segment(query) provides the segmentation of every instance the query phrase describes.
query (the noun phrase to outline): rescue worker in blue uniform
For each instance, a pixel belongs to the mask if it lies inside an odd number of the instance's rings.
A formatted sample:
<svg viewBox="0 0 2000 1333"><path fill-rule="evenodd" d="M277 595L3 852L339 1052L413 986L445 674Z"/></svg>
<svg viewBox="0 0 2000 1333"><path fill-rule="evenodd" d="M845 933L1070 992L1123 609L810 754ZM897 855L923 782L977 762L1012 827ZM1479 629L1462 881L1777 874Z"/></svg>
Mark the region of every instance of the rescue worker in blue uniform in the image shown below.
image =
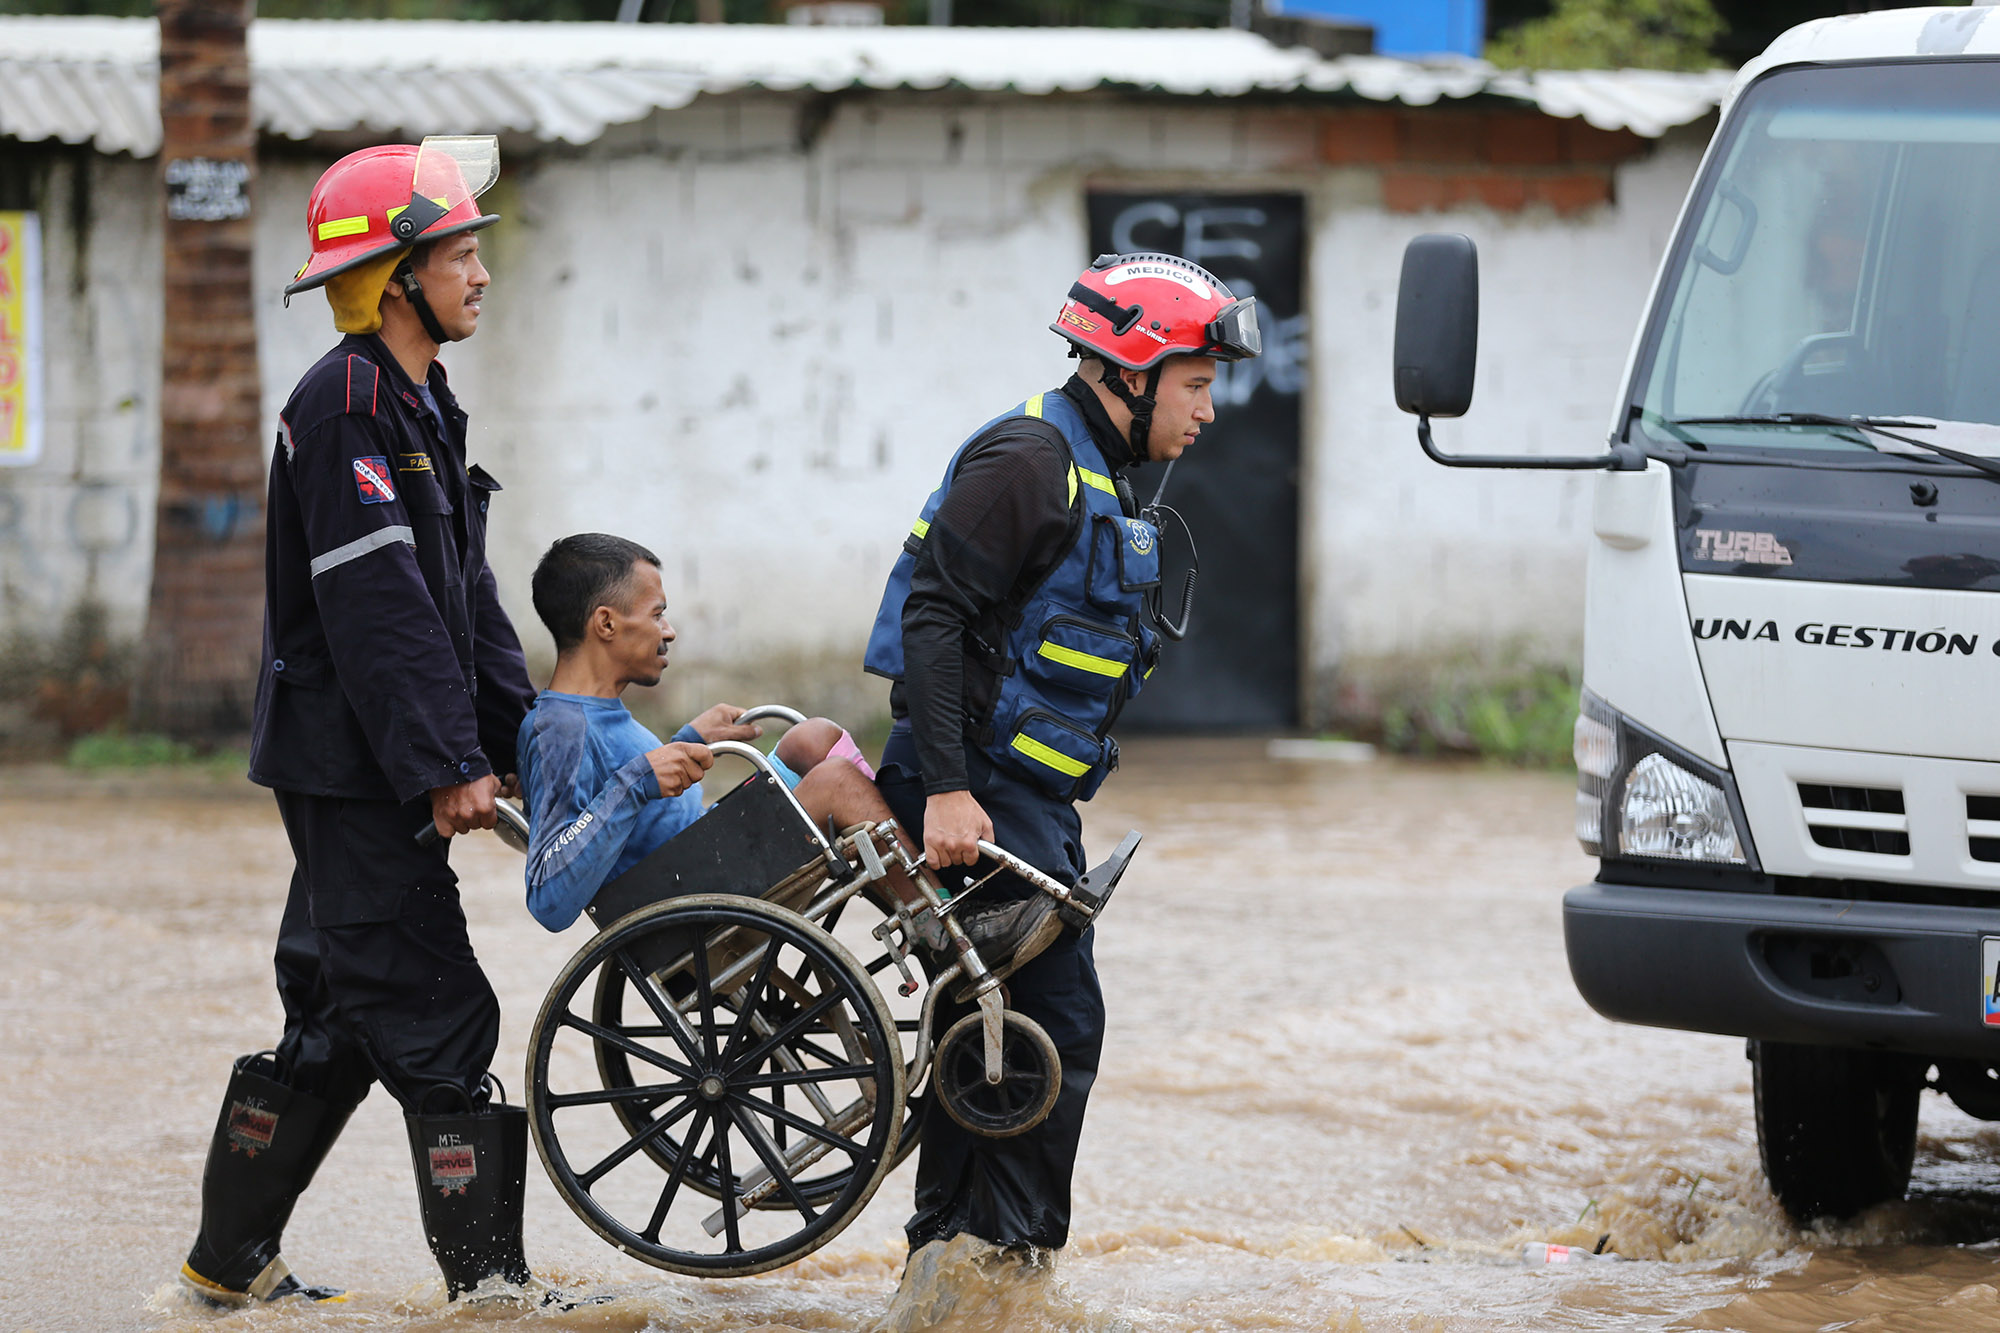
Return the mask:
<svg viewBox="0 0 2000 1333"><path fill-rule="evenodd" d="M1183 630L1160 609L1160 536L1151 512L1138 509L1126 473L1134 465L1174 460L1213 418L1215 363L1259 354L1254 301L1236 298L1206 270L1172 255L1103 256L1077 280L1051 328L1069 340L1080 369L1060 389L1036 395L982 426L957 450L893 567L868 645L865 668L890 679L893 724L877 780L896 817L924 842L926 859L951 889L968 882L978 839L992 840L1058 880L1073 885L1087 869L1075 801L1089 799L1118 761L1110 726L1157 665L1162 640ZM1036 1128L1009 1138L982 1138L941 1113L925 1115L913 1215L906 1227L914 1271L923 1247L964 1233L1016 1251L1058 1250L1069 1237L1071 1176L1104 1031L1104 1009L1089 934L1064 931L1051 900L1010 875L980 889L960 918L1006 946L981 950L1009 987L1009 1006L1042 1025L1061 1055L1062 1087L1054 1111ZM939 1007L939 1032L971 1010L961 995Z"/></svg>
<svg viewBox="0 0 2000 1333"><path fill-rule="evenodd" d="M520 1234L526 1113L491 1100L486 1074L497 1044L500 1008L471 948L444 837L420 847L414 837L427 822L445 836L495 824L495 802L515 769L515 734L533 696L519 640L500 604L485 553L490 502L501 486L466 456L466 421L435 358L441 345L472 336L489 276L479 260L477 231L497 220L474 203L498 166L491 138L381 147L347 156L322 176L307 205L312 257L286 295L325 284L344 338L305 374L283 409L269 479L264 665L256 696L250 777L273 790L296 861L275 952L286 1027L275 1050L236 1061L203 1171L201 1227L181 1278L203 1300L232 1305L293 1295L330 1300L341 1293L300 1283L279 1252L286 1219L355 1106L379 1080L406 1110L429 1241L454 1299L483 1283L528 1284Z"/></svg>

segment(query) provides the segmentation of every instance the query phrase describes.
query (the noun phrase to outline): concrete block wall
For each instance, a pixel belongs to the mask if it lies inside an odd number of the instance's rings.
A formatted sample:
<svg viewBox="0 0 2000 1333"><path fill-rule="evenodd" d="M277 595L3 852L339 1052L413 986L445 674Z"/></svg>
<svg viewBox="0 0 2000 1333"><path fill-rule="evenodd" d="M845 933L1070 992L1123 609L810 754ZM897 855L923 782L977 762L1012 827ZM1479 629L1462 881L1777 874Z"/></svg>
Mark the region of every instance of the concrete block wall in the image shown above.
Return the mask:
<svg viewBox="0 0 2000 1333"><path fill-rule="evenodd" d="M1464 230L1480 243L1486 278L1480 383L1473 415L1439 431L1450 449L1597 450L1642 302L1700 149L1699 132L1655 144L1521 113L997 96L753 94L709 98L611 131L593 145L515 154L489 202L507 219L484 237L495 282L479 336L443 357L473 420L473 453L508 487L494 507L494 564L532 654L548 655L526 597L533 560L559 534L595 528L641 539L662 555L680 646L658 707L667 714L719 695L746 703L775 696L854 717L883 707L884 687L858 672L858 656L889 562L953 447L993 411L1061 381L1069 365L1047 322L1086 254L1086 188L1296 189L1307 197L1309 349L1302 371L1304 623L1314 698L1322 709L1341 666L1522 639L1544 656L1573 655L1579 636L1588 482L1571 476L1450 473L1425 461L1390 398L1388 351L1401 246L1419 230ZM50 279L51 403L70 415L39 468L0 473L0 519L39 491L33 523L0 530L0 628L50 612L92 585L131 634L143 618L156 441L158 235L150 163L94 159L104 204L91 223L87 280L74 292ZM334 338L323 298L313 293L283 309L278 293L304 254L303 202L318 171L337 154L268 153L258 184L259 324L268 434L295 378ZM131 500L115 551L84 552L58 515L101 481ZM51 275L75 242L50 226Z"/></svg>
<svg viewBox="0 0 2000 1333"><path fill-rule="evenodd" d="M53 154L36 200L42 228L43 450L37 464L0 470L0 640L55 638L65 617L83 603L104 606L121 637L138 633L151 569L159 439L160 329L160 223L154 209L156 164L77 151Z"/></svg>

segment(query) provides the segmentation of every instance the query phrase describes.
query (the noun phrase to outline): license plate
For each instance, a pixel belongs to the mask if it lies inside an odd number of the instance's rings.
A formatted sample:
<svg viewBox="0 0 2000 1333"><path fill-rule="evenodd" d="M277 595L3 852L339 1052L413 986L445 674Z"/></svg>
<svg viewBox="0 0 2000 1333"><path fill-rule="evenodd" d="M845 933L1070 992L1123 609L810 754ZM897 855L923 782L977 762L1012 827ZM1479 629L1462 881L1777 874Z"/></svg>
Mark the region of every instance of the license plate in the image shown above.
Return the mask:
<svg viewBox="0 0 2000 1333"><path fill-rule="evenodd" d="M2000 1027L2000 936L1985 936L1981 942L1981 1005L1983 1021L1988 1026Z"/></svg>

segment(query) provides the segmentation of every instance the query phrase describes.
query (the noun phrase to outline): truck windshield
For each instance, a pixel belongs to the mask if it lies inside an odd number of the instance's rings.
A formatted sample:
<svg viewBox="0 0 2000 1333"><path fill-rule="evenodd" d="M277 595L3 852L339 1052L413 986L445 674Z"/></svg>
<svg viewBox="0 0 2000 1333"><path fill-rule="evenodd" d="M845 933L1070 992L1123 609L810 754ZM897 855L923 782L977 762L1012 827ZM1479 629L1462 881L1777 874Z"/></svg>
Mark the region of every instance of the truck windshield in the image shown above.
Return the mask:
<svg viewBox="0 0 2000 1333"><path fill-rule="evenodd" d="M1641 430L1651 438L1735 449L1860 451L1883 444L1838 425L1770 421L1788 414L1937 423L1923 435L1971 453L2000 454L2000 60L1805 67L1770 74L1747 90L1710 161L1661 291L1635 378ZM1714 418L1764 417L1731 425Z"/></svg>

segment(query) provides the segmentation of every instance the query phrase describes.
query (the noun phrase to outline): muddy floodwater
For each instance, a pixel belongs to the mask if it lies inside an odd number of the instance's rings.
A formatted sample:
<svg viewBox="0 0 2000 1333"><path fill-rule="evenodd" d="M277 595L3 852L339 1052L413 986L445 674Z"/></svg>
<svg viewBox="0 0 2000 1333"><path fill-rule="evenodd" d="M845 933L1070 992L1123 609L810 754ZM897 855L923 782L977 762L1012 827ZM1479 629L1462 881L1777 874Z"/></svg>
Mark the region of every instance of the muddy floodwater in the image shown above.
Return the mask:
<svg viewBox="0 0 2000 1333"><path fill-rule="evenodd" d="M1147 841L1098 932L1111 1023L1077 1177L1074 1240L1054 1271L996 1280L974 1260L950 1263L893 1313L912 1169L900 1167L849 1231L801 1264L760 1277L712 1283L660 1273L609 1249L581 1224L531 1165L526 1241L544 1276L615 1299L561 1316L451 1310L423 1245L400 1114L379 1091L364 1103L293 1219L284 1249L303 1277L350 1288L346 1304L209 1314L188 1307L171 1284L195 1224L201 1158L231 1057L272 1043L280 1028L268 957L290 863L270 798L227 786L110 788L30 774L0 775L0 1332L538 1327L599 1330L868 1329L880 1321L968 1330L1896 1330L2000 1328L2000 1132L1926 1097L1912 1198L1832 1232L1805 1235L1785 1223L1760 1179L1741 1041L1611 1025L1575 996L1562 954L1559 894L1593 872L1570 836L1572 788L1565 778L1480 769L1267 762L1253 743L1142 743L1084 817L1095 854L1136 826ZM456 848L474 940L507 1012L497 1070L518 1099L528 1025L549 982L589 929L548 936L524 912L518 855L484 835ZM1594 1245L1615 1259L1556 1269L1523 1263L1524 1244Z"/></svg>

